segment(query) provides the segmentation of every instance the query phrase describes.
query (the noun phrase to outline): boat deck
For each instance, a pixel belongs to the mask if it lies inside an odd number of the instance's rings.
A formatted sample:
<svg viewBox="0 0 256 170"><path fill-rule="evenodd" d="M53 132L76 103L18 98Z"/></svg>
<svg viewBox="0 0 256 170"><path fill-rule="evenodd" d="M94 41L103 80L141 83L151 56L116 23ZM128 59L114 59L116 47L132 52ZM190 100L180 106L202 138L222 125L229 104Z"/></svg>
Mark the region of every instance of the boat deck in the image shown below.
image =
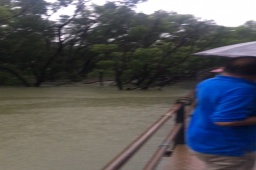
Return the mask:
<svg viewBox="0 0 256 170"><path fill-rule="evenodd" d="M186 146L187 145L179 145L177 146L176 146L174 151L172 155L164 160L161 164L161 165L162 166L157 169L166 170L205 170L204 165L204 163L199 160L190 152ZM256 170L256 166L255 165L254 170Z"/></svg>
<svg viewBox="0 0 256 170"><path fill-rule="evenodd" d="M202 170L204 169L204 165L203 162L202 162L195 157L194 157L192 153L190 153L186 146L187 145L180 145L176 146L174 151L171 156L167 158L161 163L161 168L159 169L166 170Z"/></svg>

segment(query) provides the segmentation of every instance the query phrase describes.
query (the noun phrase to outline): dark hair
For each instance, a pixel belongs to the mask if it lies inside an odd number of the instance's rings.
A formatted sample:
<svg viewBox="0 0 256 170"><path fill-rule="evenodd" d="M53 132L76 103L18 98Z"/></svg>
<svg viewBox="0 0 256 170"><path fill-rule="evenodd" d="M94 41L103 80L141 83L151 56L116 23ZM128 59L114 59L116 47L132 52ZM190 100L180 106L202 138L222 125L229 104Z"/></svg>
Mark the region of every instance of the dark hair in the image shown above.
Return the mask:
<svg viewBox="0 0 256 170"><path fill-rule="evenodd" d="M244 57L240 57L234 58L228 61L227 62L225 66L224 71L230 73L237 74L245 76L252 76L256 75L256 57L246 56Z"/></svg>

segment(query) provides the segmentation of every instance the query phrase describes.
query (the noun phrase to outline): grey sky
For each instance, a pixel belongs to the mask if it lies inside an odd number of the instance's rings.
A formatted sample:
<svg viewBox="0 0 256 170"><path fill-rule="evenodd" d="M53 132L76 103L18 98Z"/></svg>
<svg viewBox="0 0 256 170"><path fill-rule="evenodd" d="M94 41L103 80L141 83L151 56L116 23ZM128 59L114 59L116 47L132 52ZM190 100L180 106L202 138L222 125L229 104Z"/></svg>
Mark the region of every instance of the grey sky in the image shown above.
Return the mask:
<svg viewBox="0 0 256 170"><path fill-rule="evenodd" d="M158 9L161 9L169 11L175 11L181 14L192 14L197 17L204 19L210 19L214 20L217 24L221 25L230 26L236 26L244 24L247 20L256 20L256 9L255 11L256 4L256 0L149 0L148 2L139 5L138 8L139 11L143 11L146 13L150 13Z"/></svg>
<svg viewBox="0 0 256 170"><path fill-rule="evenodd" d="M256 20L256 0L149 0L145 3L137 5L137 12L143 12L149 14L155 11L159 10L174 11L180 14L191 14L197 17L202 19L213 20L219 25L230 26L238 26L243 24L249 20ZM92 0L91 2L101 5L107 1L105 0ZM72 10L67 8L68 9L63 10L65 14ZM50 1L55 1L53 0L47 0Z"/></svg>

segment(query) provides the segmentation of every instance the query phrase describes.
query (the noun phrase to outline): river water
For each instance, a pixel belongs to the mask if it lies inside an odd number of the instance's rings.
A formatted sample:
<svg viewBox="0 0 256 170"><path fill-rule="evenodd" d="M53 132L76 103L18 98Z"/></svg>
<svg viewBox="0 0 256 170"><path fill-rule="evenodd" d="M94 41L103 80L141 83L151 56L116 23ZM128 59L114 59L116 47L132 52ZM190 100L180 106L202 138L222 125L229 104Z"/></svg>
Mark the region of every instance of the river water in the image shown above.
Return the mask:
<svg viewBox="0 0 256 170"><path fill-rule="evenodd" d="M99 170L125 147L169 109L174 100L190 91L177 85L162 90L138 91L119 91L114 88L91 86L68 87L52 87L30 88L0 88L0 170ZM150 155L159 145L165 136L161 136L163 132L159 132L149 144L148 148L141 151L142 152L123 169L135 170L140 170L141 166ZM166 125L168 129L171 123Z"/></svg>

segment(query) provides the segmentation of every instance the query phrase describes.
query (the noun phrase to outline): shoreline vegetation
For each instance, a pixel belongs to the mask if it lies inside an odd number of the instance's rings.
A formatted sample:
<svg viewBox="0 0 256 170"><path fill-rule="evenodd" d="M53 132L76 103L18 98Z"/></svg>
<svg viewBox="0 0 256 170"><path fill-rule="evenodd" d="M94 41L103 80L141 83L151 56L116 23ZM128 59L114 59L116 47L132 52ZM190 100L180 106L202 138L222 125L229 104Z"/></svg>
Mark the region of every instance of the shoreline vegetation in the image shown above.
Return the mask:
<svg viewBox="0 0 256 170"><path fill-rule="evenodd" d="M88 88L92 87L107 88L116 88L115 82L112 80L107 80L109 81L104 81L103 86L101 82L97 81L76 82L71 82L49 83L45 83L40 87L83 87ZM183 80L185 81L181 81L164 86L160 87L161 86L155 86L148 89L145 91L155 91L155 90L159 91L167 89L174 87L180 87L184 89L193 90L193 89L196 85L199 82L195 80ZM125 85L123 91L138 90L142 90L144 89L132 88L128 84L126 87ZM117 91L119 90L117 89L116 89Z"/></svg>
<svg viewBox="0 0 256 170"><path fill-rule="evenodd" d="M90 80L84 81L75 82L69 81L61 81L49 82L45 82L39 87L25 87L21 85L10 85L12 86L4 85L0 85L0 88L27 88L54 87L83 87L88 88L93 87L110 88L114 88L118 91L117 87L116 89L116 84L114 80L112 79L107 80L100 82L99 80L91 79ZM137 90L149 90L149 91L153 90L157 90L159 91L173 87L179 86L185 89L193 89L195 86L199 81L194 79L184 79L186 80L181 80L167 84L168 85L161 86L155 85L147 89L145 89L135 88L134 86L127 84L129 85L124 85L123 89L124 91Z"/></svg>
<svg viewBox="0 0 256 170"><path fill-rule="evenodd" d="M238 27L226 27L218 25L211 20L202 20L190 14L181 14L171 11L157 11L151 14L139 13L134 10L137 4L146 0L126 0L107 2L102 5L91 5L82 0L59 0L55 2L44 0L14 0L1 1L0 16L0 85L22 85L26 87L38 87L52 84L60 86L74 82L82 81L86 83L93 83L86 80L93 79L98 80L102 86L109 77L115 81L114 86L120 90L127 90L139 89L146 90L153 87L163 87L181 80L195 78L197 73L208 68L220 66L224 60L216 57L199 57L190 55L199 51L236 43L255 41L256 29L256 21L249 21ZM68 6L74 6L74 14L62 15L56 20L51 20L51 17Z"/></svg>

